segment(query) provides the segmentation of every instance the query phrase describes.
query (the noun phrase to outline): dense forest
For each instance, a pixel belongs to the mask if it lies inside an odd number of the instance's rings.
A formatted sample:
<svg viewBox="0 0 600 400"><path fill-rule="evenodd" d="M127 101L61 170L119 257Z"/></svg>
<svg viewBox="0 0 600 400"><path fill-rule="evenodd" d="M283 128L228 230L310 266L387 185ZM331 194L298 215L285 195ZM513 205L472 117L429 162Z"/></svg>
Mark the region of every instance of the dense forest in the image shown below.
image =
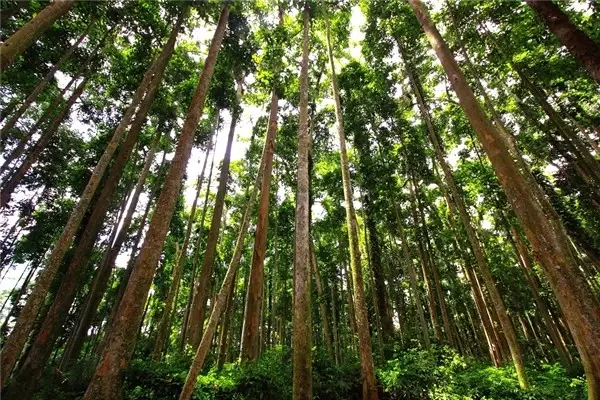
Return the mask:
<svg viewBox="0 0 600 400"><path fill-rule="evenodd" d="M0 0L0 51L1 91L0 301L1 385L2 399L295 399L600 399L600 3L595 0L171 0Z"/></svg>

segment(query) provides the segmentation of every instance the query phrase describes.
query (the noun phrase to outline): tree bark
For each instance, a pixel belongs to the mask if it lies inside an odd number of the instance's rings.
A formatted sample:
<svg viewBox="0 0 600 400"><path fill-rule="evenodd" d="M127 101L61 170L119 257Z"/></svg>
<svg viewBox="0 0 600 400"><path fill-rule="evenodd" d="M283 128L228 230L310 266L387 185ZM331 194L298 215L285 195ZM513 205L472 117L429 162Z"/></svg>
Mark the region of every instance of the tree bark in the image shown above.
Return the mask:
<svg viewBox="0 0 600 400"><path fill-rule="evenodd" d="M595 42L584 32L576 27L574 23L569 18L553 1L531 0L525 0L538 17L546 24L549 29L588 72L595 81L600 85L600 44Z"/></svg>
<svg viewBox="0 0 600 400"><path fill-rule="evenodd" d="M224 4L196 90L192 98L175 153L165 180L156 208L162 211L153 216L150 226L115 318L111 332L103 339L106 343L101 359L83 398L87 400L102 398L118 398L122 373L133 353L138 328L141 324L144 306L164 243L180 188L186 165L192 150L194 136L203 111L205 100L225 31L229 14L229 3Z"/></svg>
<svg viewBox="0 0 600 400"><path fill-rule="evenodd" d="M327 43L333 94L335 107L337 131L340 148L340 160L344 193L347 226L350 246L351 269L353 280L355 313L358 332L361 363L361 373L363 384L363 399L374 400L378 399L378 392L375 374L369 329L363 281L356 215L353 203L353 193L350 179L349 166L343 125L342 112L336 76L328 18L326 20Z"/></svg>
<svg viewBox="0 0 600 400"><path fill-rule="evenodd" d="M314 245L311 240L310 246L311 254L311 268L314 275L317 290L319 309L321 319L321 323L323 331L323 338L326 350L331 360L335 360L331 337L330 327L329 324L329 319L327 315L327 300L324 293L324 289L315 254Z"/></svg>
<svg viewBox="0 0 600 400"><path fill-rule="evenodd" d="M527 247L523 241L516 227L512 226L511 232L507 232L507 236L509 240L514 247L517 256L519 260L519 264L522 268L536 304L537 310L541 317L552 342L555 347L564 366L567 368L572 364L572 359L565 345L560 338L557 327L551 317L545 302L540 295L540 288L536 278L534 277L531 259Z"/></svg>
<svg viewBox="0 0 600 400"><path fill-rule="evenodd" d="M92 293L85 307L81 317L66 346L59 367L62 371L66 371L79 354L81 350L86 335L89 330L92 319L99 305L107 285L118 255L127 236L142 191L151 166L154 160L157 145L161 136L160 132L156 134L133 192L131 200L117 236L112 245L108 247L99 268L101 278L91 291ZM148 201L148 206L152 203L151 195ZM132 255L138 245L136 241ZM145 221L145 215L148 213L144 213L143 221ZM142 221L141 225L143 228L144 224Z"/></svg>
<svg viewBox="0 0 600 400"><path fill-rule="evenodd" d="M215 158L215 149L218 138L220 119L219 121L220 110L217 110L215 118L215 122L216 126L212 149L212 155L207 182L201 217L197 235L196 245L194 249L192 278L184 317L182 322L182 326L180 338L180 351L183 351L186 341L188 338L188 328L190 324L189 320L191 316L191 310L194 294L194 289L196 284L201 243L203 235L203 231L208 207L208 202L210 191L210 185L212 181L212 176Z"/></svg>
<svg viewBox="0 0 600 400"><path fill-rule="evenodd" d="M11 334L2 350L1 363L3 365L1 385L3 387L17 359L21 352L33 324L35 318L42 304L67 251L73 242L74 236L82 221L105 171L109 164L141 99L150 83L153 71L152 65L144 76L129 105L105 150L93 171L91 176L78 202L46 262L46 266L43 271L38 277L34 289L30 295Z"/></svg>
<svg viewBox="0 0 600 400"><path fill-rule="evenodd" d="M216 255L216 250L223 213L224 202L227 189L227 183L229 176L229 172L232 144L239 116L239 110L237 107L232 116L225 153L221 168L221 173L212 218L202 265L198 277L196 281L194 297L192 303L187 331L188 336L193 349L195 350L200 342L202 335L206 309L214 267L214 263ZM237 98L238 104L241 100L242 90L242 84L239 80L237 91Z"/></svg>
<svg viewBox="0 0 600 400"><path fill-rule="evenodd" d="M272 173L273 159L277 129L278 107L278 86L274 83L271 96L270 112L265 142L265 160L263 168L258 211L258 215L253 253L248 285L245 304L244 321L242 330L241 357L243 361L254 360L258 358L258 334L259 312L262 301L261 294L264 283L264 262L266 254L269 214L271 177ZM273 74L277 76L280 67L274 66ZM280 10L280 27L284 21Z"/></svg>
<svg viewBox="0 0 600 400"><path fill-rule="evenodd" d="M413 256L409 246L400 215L397 204L394 203L394 207L395 217L397 221L397 228L400 238L405 262L409 278L409 283L413 298L421 329L421 338L426 349L430 348L431 345L428 326L426 322L421 301L419 289L418 289L416 273L413 262Z"/></svg>
<svg viewBox="0 0 600 400"><path fill-rule="evenodd" d="M3 71L20 55L59 18L69 11L75 1L73 0L55 0L46 7L32 19L0 45L0 72Z"/></svg>
<svg viewBox="0 0 600 400"><path fill-rule="evenodd" d="M430 274L430 268L428 256L425 247L421 222L418 217L416 203L416 196L414 188L416 185L414 181L414 177L411 177L411 183L409 183L409 187L411 194L411 211L413 222L415 229L415 238L419 255L419 259L428 300L428 305L430 317L434 330L434 334L437 340L442 341L442 330L439 321L433 283Z"/></svg>
<svg viewBox="0 0 600 400"><path fill-rule="evenodd" d="M527 171L521 171L516 165L499 133L486 117L482 110L450 50L433 24L419 0L408 0L448 76L466 114L485 150L500 182L517 215L553 289L566 316L584 363L589 385L593 390L600 372L600 306L587 286L585 280L578 268L567 237L559 218L546 197L540 194L541 190L531 187L532 179L526 179ZM598 396L591 390L591 395Z"/></svg>
<svg viewBox="0 0 600 400"><path fill-rule="evenodd" d="M46 74L43 78L27 97L11 118L7 122L0 131L0 137L5 138L28 108L38 97L42 92L58 70L71 56L88 34L93 22L88 25L86 30L78 39L62 56Z"/></svg>
<svg viewBox="0 0 600 400"><path fill-rule="evenodd" d="M183 261L186 257L184 256L183 249L180 249L177 242L176 247L175 264L173 267L171 284L167 296L161 318L158 325L154 349L152 356L153 361L160 362L162 358L165 346L165 343L168 339L169 332L171 325L173 305L176 300L179 289L183 267Z"/></svg>
<svg viewBox="0 0 600 400"><path fill-rule="evenodd" d="M154 75L125 140L121 146L99 197L79 243L76 248L65 275L58 290L53 304L45 317L40 333L32 346L27 359L21 368L16 383L24 388L33 387L41 374L57 338L62 324L66 317L76 295L78 287L87 266L87 260L99 233L104 219L115 195L119 181L123 174L126 166L146 119L148 111L152 103L167 64L173 52L177 36L185 14L181 12L168 41L155 62Z"/></svg>
<svg viewBox="0 0 600 400"><path fill-rule="evenodd" d="M310 261L309 192L310 188L309 161L310 137L308 115L308 76L310 13L309 3L305 0L303 12L303 25L302 58L299 80L300 88L298 147L297 182L295 222L295 248L293 282L294 305L292 322L293 330L293 400L307 400L312 399L312 364L311 287Z"/></svg>
<svg viewBox="0 0 600 400"><path fill-rule="evenodd" d="M381 257L381 248L377 231L376 223L371 214L371 210L370 195L365 195L365 223L368 235L368 241L374 284L375 297L377 310L380 317L382 338L383 343L388 343L393 339L394 331L386 289L386 282Z"/></svg>
<svg viewBox="0 0 600 400"><path fill-rule="evenodd" d="M229 354L230 338L230 329L234 303L235 299L235 284L237 273L233 279L233 283L230 288L226 301L225 309L225 313L221 322L221 330L219 340L219 344L217 360L217 368L221 369L227 360L228 352Z"/></svg>
<svg viewBox="0 0 600 400"><path fill-rule="evenodd" d="M60 113L56 116L45 130L36 144L29 153L25 159L14 172L11 176L6 178L2 185L2 191L0 195L0 208L6 207L10 201L12 194L22 179L38 159L40 155L46 148L58 130L61 125L69 115L71 108L81 95L88 81L89 76L84 78L72 94L63 108Z"/></svg>
<svg viewBox="0 0 600 400"><path fill-rule="evenodd" d="M263 179L264 165L266 161L268 144L266 141L259 167L254 185L249 197L239 230L233 254L221 286L213 306L206 329L203 333L200 343L198 346L183 388L178 400L189 400L191 396L198 376L203 366L218 325L219 320L224 309L227 303L232 304L234 291L234 283L244 248L244 245L253 211L258 191ZM227 323L226 321L223 326L225 327Z"/></svg>
<svg viewBox="0 0 600 400"><path fill-rule="evenodd" d="M47 108L42 115L28 131L26 135L22 138L9 155L5 159L0 169L0 173L4 173L9 167L12 162L22 156L27 145L33 136L50 115L54 113L63 99L63 96L78 79L78 76L74 76L64 88L54 98L51 104ZM0 137L3 137L1 133Z"/></svg>

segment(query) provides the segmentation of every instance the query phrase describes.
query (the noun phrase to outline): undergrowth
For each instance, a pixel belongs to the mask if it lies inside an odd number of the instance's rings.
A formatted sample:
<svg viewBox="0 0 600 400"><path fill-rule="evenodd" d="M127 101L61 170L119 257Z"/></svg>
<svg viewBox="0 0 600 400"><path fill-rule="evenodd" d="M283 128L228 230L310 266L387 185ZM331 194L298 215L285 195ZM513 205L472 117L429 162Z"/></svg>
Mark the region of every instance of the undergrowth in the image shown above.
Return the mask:
<svg viewBox="0 0 600 400"><path fill-rule="evenodd" d="M377 367L377 374L381 400L418 400L422 399L457 400L479 399L494 400L514 399L519 400L586 400L585 380L582 373L567 372L560 364L528 364L527 369L531 387L525 390L519 388L515 371L512 366L493 367L480 361L462 357L449 347L435 347L429 351L414 349L399 351ZM290 348L277 347L264 353L258 361L244 364L236 363L225 364L221 369L214 368L205 370L198 379L194 396L195 400L249 400L292 399L292 357ZM166 362L156 363L140 360L132 362L126 373L123 389L124 400L164 400L177 399L186 377L189 358L171 357ZM360 366L358 359L349 359L337 367L323 352L316 350L313 359L313 395L316 400L357 400L361 399ZM71 376L69 387L56 385L56 377L46 376L37 399L68 400L80 398L85 388L82 376Z"/></svg>

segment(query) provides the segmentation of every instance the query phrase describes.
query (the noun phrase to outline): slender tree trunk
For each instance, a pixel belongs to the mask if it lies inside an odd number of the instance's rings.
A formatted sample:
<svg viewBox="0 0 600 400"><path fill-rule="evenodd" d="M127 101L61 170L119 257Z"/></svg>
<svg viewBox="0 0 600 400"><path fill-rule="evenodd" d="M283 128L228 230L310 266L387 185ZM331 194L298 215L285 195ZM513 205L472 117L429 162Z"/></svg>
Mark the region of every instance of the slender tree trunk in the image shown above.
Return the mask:
<svg viewBox="0 0 600 400"><path fill-rule="evenodd" d="M118 398L122 373L132 355L136 339L137 327L141 325L144 305L148 294L168 229L182 181L186 165L192 150L194 136L203 111L205 100L225 31L229 14L229 3L224 4L197 87L192 99L182 130L179 141L156 207L162 211L153 216L150 226L115 318L111 331L105 338L106 345L94 375L84 395L84 399L89 400L101 398Z"/></svg>
<svg viewBox="0 0 600 400"><path fill-rule="evenodd" d="M244 246L258 191L263 179L264 165L266 161L266 155L269 143L265 142L265 146L263 150L263 154L254 185L249 197L239 230L233 254L220 289L215 299L206 329L203 333L201 340L198 346L184 385L179 400L189 400L191 396L198 376L203 366L218 325L219 320L227 302L234 302L233 294L235 290L233 286L244 248Z"/></svg>
<svg viewBox="0 0 600 400"><path fill-rule="evenodd" d="M219 339L219 347L217 361L217 368L220 369L222 368L226 361L229 350L229 345L230 329L234 302L235 300L235 283L237 274L233 276L233 281L226 299L225 312L223 319L221 323L221 331Z"/></svg>
<svg viewBox="0 0 600 400"><path fill-rule="evenodd" d="M0 169L0 173L4 173L9 167L12 162L22 156L25 150L27 145L33 136L50 115L54 113L59 106L62 100L64 95L79 78L78 76L74 76L64 88L54 98L51 104L47 108L42 115L28 131L26 135L22 138L9 155L5 159ZM3 137L1 133L0 137Z"/></svg>
<svg viewBox="0 0 600 400"><path fill-rule="evenodd" d="M176 300L177 292L178 292L184 263L179 261L185 259L183 250L179 248L179 244L177 242L176 247L175 265L173 266L172 279L165 303L161 318L158 325L155 344L152 356L153 361L160 362L162 358L163 353L171 325L171 319L174 301Z"/></svg>
<svg viewBox="0 0 600 400"><path fill-rule="evenodd" d="M258 357L258 333L259 309L262 302L261 294L264 278L264 262L266 254L270 199L270 192L273 159L277 129L278 107L278 88L275 83L272 90L268 126L265 142L265 160L263 168L259 202L258 215L254 247L245 304L244 321L242 331L241 356L243 361L254 360ZM274 75L278 74L279 66L274 66ZM280 27L283 22L283 16L280 9Z"/></svg>
<svg viewBox="0 0 600 400"><path fill-rule="evenodd" d="M76 327L68 342L63 354L59 368L63 371L66 371L79 354L83 345L84 340L90 327L92 319L99 305L107 285L111 272L113 271L116 259L126 238L142 191L151 166L154 160L156 150L161 134L156 134L133 192L132 197L120 230L116 238L110 247L108 247L102 261L100 268L102 278L93 290ZM136 240L132 252L132 258L138 243ZM152 200L150 195L147 208L148 210ZM145 221L146 212L145 211L143 219ZM142 221L141 225L143 228L144 224Z"/></svg>
<svg viewBox="0 0 600 400"><path fill-rule="evenodd" d="M431 345L428 326L426 322L421 301L420 295L417 284L416 272L414 266L412 253L410 250L403 226L402 220L399 213L398 207L394 202L394 210L397 223L397 227L401 242L405 263L409 278L409 283L416 310L419 320L421 331L421 337L423 344L426 349L430 348Z"/></svg>
<svg viewBox="0 0 600 400"><path fill-rule="evenodd" d="M519 264L522 268L536 304L537 310L541 316L549 336L558 353L563 365L567 368L573 363L570 355L559 335L558 330L551 317L545 302L540 295L540 288L537 281L534 277L531 259L529 256L529 252L517 229L513 225L512 232L507 232L507 236L514 247L519 260Z"/></svg>
<svg viewBox="0 0 600 400"><path fill-rule="evenodd" d="M416 196L414 188L415 185L413 177L412 182L409 186L411 194L411 211L416 234L417 247L419 254L419 258L427 295L429 312L436 339L442 341L442 332L437 311L437 306L435 298L434 288L430 274L430 267L428 258L424 244L423 234L417 213L416 202L415 200Z"/></svg>
<svg viewBox="0 0 600 400"><path fill-rule="evenodd" d="M13 304L18 304L18 303L25 293L30 283L33 278L36 271L42 263L38 261L29 271L26 277L21 286ZM0 337L3 339L8 328L8 324L10 320L17 312L17 307L13 306L4 321L0 329Z"/></svg>
<svg viewBox="0 0 600 400"><path fill-rule="evenodd" d="M58 129L68 116L72 107L81 95L88 81L89 76L82 80L82 81L71 95L67 102L60 112L52 121L45 130L36 144L29 153L23 162L15 169L14 173L3 182L0 197L0 208L6 207L10 201L12 194L22 179L38 159L40 155L46 148L58 130Z"/></svg>
<svg viewBox="0 0 600 400"><path fill-rule="evenodd" d="M346 259L343 255L341 264L342 268L342 272L345 279L346 291L346 299L348 310L348 315L351 340L350 339L351 348L354 348L357 334L356 319L354 309L354 302L352 292L352 279L346 267ZM339 248L342 249L341 243Z"/></svg>
<svg viewBox="0 0 600 400"><path fill-rule="evenodd" d="M41 374L57 338L62 324L66 317L76 295L79 283L87 266L87 260L102 226L103 221L115 195L119 181L124 172L126 166L142 128L167 64L173 52L179 29L184 19L183 11L177 21L168 41L156 61L154 70L155 74L152 79L145 97L141 103L139 109L126 138L119 150L81 239L76 248L66 273L62 280L53 304L46 316L39 334L30 351L29 356L23 365L16 380L17 386L33 388L37 379Z"/></svg>
<svg viewBox="0 0 600 400"><path fill-rule="evenodd" d="M224 203L229 175L229 170L232 144L239 116L239 111L233 111L232 118L225 153L222 164L218 190L216 195L212 218L202 265L196 283L194 297L192 303L187 331L188 336L193 349L196 349L202 337L203 328L207 304L212 277L214 269L214 264L219 233L222 220ZM237 102L241 101L242 89L242 85L240 80L237 90Z"/></svg>
<svg viewBox="0 0 600 400"><path fill-rule="evenodd" d="M295 250L293 280L293 290L294 298L292 323L293 327L293 400L307 400L312 399L312 349L311 300L310 253L309 200L310 182L309 167L310 137L308 115L308 76L310 13L309 4L305 0L303 14L303 32L301 68L299 77L300 89L298 148L297 181L295 223Z"/></svg>
<svg viewBox="0 0 600 400"><path fill-rule="evenodd" d="M350 248L351 267L355 299L356 322L358 331L361 363L361 372L363 384L363 399L376 400L378 395L368 322L361 263L356 216L353 204L353 193L350 179L348 158L346 148L341 105L338 91L328 18L326 19L327 29L327 43L333 94L335 106L336 121L340 152L343 187Z"/></svg>
<svg viewBox="0 0 600 400"><path fill-rule="evenodd" d="M600 44L595 42L584 32L576 27L574 23L569 18L553 1L529 0L525 0L538 17L546 24L549 29L569 51L583 66L597 83L600 84Z"/></svg>
<svg viewBox="0 0 600 400"><path fill-rule="evenodd" d="M424 102L422 94L414 73L408 73L413 76L413 89L419 100L422 115L424 115L424 119L428 120L430 138L434 145L446 179L452 192L459 214L478 264L481 273L490 296L493 306L497 313L501 327L506 337L517 373L521 387L527 387L527 379L522 358L522 351L517 338L516 333L508 315L494 279L489 271L486 258L480 243L472 226L471 220L457 186L447 164L443 158L442 149L440 142ZM519 154L513 154L511 158L516 156Z"/></svg>
<svg viewBox="0 0 600 400"><path fill-rule="evenodd" d="M146 225L147 219L152 207L153 202L157 199L160 187L158 179L154 184L154 186L150 191L148 200L143 213L140 219L139 226L131 247L131 253L124 273L116 289L116 294L112 304L111 311L107 319L106 327L111 327L124 294L126 288L137 258L136 254ZM111 268L114 268L114 264L126 237L126 231L123 237L117 237L118 251L116 246L115 251L111 256ZM159 174L164 168L167 152L164 151L160 165L158 169ZM98 353L101 354L100 350Z"/></svg>
<svg viewBox="0 0 600 400"><path fill-rule="evenodd" d="M323 331L323 338L325 346L329 356L333 361L335 358L331 339L331 335L329 321L327 314L327 300L325 295L322 281L318 266L313 243L312 240L310 244L311 256L311 265L315 280L317 290L318 298L319 310L321 318L321 323Z"/></svg>
<svg viewBox="0 0 600 400"><path fill-rule="evenodd" d="M216 127L214 137L212 149L212 155L207 182L202 212L198 230L196 244L194 249L192 277L190 287L185 313L182 324L180 339L180 350L183 351L186 341L188 338L188 328L190 324L191 310L194 293L194 289L196 285L200 250L206 216L208 208L208 200L209 196L216 151L215 150L218 137L220 120L219 119L220 111L217 111L215 118Z"/></svg>
<svg viewBox="0 0 600 400"><path fill-rule="evenodd" d="M30 44L36 40L45 31L59 18L69 11L75 1L73 0L55 0L46 7L32 19L12 35L0 45L0 71L4 71L12 62L28 48Z"/></svg>
<svg viewBox="0 0 600 400"><path fill-rule="evenodd" d="M368 235L369 250L373 275L375 297L377 310L380 317L382 338L383 343L388 343L393 338L394 330L386 290L386 281L381 258L381 248L377 231L376 223L371 214L372 208L370 201L370 195L365 195L365 223Z"/></svg>
<svg viewBox="0 0 600 400"><path fill-rule="evenodd" d="M541 190L531 187L532 179L526 179L527 171L521 171L511 157L500 134L489 121L482 110L450 50L433 24L419 0L409 0L431 44L447 74L460 101L463 109L480 140L515 212L523 227L535 253L539 257L543 269L560 303L576 342L585 367L590 389L587 393L593 398L598 395L600 371L600 306L586 285L585 279L579 270L560 219L546 197L540 194Z"/></svg>
<svg viewBox="0 0 600 400"><path fill-rule="evenodd" d="M2 350L1 360L2 368L2 378L0 386L4 387L17 359L21 353L37 314L55 277L67 251L73 242L74 237L90 204L103 175L111 160L113 155L117 148L129 123L149 84L153 73L153 65L146 73L105 150L93 171L91 176L78 202L45 264L47 265L36 280L36 284L26 303L12 332Z"/></svg>
<svg viewBox="0 0 600 400"><path fill-rule="evenodd" d="M179 274L180 276L184 264L187 259L187 250L191 236L193 226L196 219L196 213L198 200L200 196L208 159L210 155L210 150L218 125L218 115L213 125L213 130L211 133L211 143L208 147L201 172L198 178L197 188L188 220L185 236L181 252L178 259L176 269L180 270ZM160 361L161 357L163 344L167 334L170 322L170 316L167 320L161 320L158 330L154 354L155 361ZM172 299L170 305L168 301L165 304L165 314L172 303ZM181 326L184 327L186 322L184 317L184 322ZM174 271L173 279L175 279L175 273Z"/></svg>
<svg viewBox="0 0 600 400"><path fill-rule="evenodd" d="M15 125L29 107L39 96L58 70L71 56L88 34L93 22L88 25L86 30L78 39L62 56L52 68L48 71L44 77L27 97L15 113L0 130L0 137L5 137Z"/></svg>

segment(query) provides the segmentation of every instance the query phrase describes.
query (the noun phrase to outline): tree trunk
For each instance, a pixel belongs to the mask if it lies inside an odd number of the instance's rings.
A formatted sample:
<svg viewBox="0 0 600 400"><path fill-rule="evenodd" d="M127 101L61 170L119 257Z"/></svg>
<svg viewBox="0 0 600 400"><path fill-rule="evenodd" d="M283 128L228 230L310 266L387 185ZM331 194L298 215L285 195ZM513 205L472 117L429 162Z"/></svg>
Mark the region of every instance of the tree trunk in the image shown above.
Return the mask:
<svg viewBox="0 0 600 400"><path fill-rule="evenodd" d="M361 375L363 383L363 399L370 400L376 400L378 395L368 322L361 263L356 216L353 204L353 193L350 178L348 158L346 148L341 106L337 84L330 32L328 19L326 19L327 29L327 43L333 94L335 107L337 131L340 148L340 157L347 223L350 247L351 269L353 280L356 320L358 332L361 363Z"/></svg>
<svg viewBox="0 0 600 400"><path fill-rule="evenodd" d="M416 0L409 1L429 40L448 76L466 114L485 150L500 182L517 215L555 293L572 331L586 369L591 396L598 396L595 392L600 374L600 306L587 286L585 280L578 268L565 232L558 216L546 197L540 194L541 190L531 187L532 180L525 177L526 171L521 171L511 157L501 136L484 114L465 78L448 47L426 13L421 2Z"/></svg>
<svg viewBox="0 0 600 400"><path fill-rule="evenodd" d="M82 80L76 89L71 95L67 102L60 112L52 121L44 131L36 144L29 153L23 162L15 170L13 174L2 183L2 190L0 196L0 208L6 207L10 201L12 194L22 179L37 160L42 152L46 149L51 140L57 132L59 127L65 120L69 116L71 108L81 95L88 81L89 76Z"/></svg>
<svg viewBox="0 0 600 400"><path fill-rule="evenodd" d="M310 13L309 3L305 0L303 14L303 32L301 68L299 77L300 89L299 120L296 205L295 220L295 248L293 282L293 290L294 298L292 323L293 329L293 400L307 400L312 399L312 361L311 290L310 256L309 197L310 184L309 165L310 137L308 115L308 76Z"/></svg>
<svg viewBox="0 0 600 400"><path fill-rule="evenodd" d="M373 275L375 297L377 310L380 317L382 338L383 343L389 343L393 337L394 333L394 329L387 297L385 275L381 259L381 248L377 231L376 223L371 214L372 208L370 201L370 195L365 195L365 223L368 235L369 250Z"/></svg>
<svg viewBox="0 0 600 400"><path fill-rule="evenodd" d="M233 112L228 136L225 154L223 159L220 178L212 218L202 265L195 286L195 291L190 312L187 334L193 349L195 350L200 342L203 330L206 309L213 272L218 238L223 214L224 201L227 190L227 183L229 176L229 172L232 144L239 116L239 109ZM240 102L242 93L242 84L239 80L237 90L237 101Z"/></svg>
<svg viewBox="0 0 600 400"><path fill-rule="evenodd" d="M150 191L148 200L141 218L140 219L139 226L131 247L131 253L124 273L120 280L116 290L116 294L113 301L110 314L107 319L106 327L111 327L117 312L136 261L137 257L136 253L138 249L146 224L148 216L151 210L153 202L157 199L160 187L159 183L160 181L158 178L154 183L153 187ZM158 174L164 169L167 152L164 151L160 165L158 169ZM116 246L111 261L113 267L121 247L123 243L120 242L118 252ZM122 240L126 240L126 236L123 236ZM102 351L98 351L98 355L102 353ZM120 237L116 239L119 241Z"/></svg>
<svg viewBox="0 0 600 400"><path fill-rule="evenodd" d="M522 268L536 304L537 310L541 316L549 336L558 353L562 363L567 369L572 363L571 356L566 347L560 338L558 331L551 317L545 302L540 295L540 288L536 279L533 275L533 271L531 259L528 250L517 229L513 225L512 232L507 232L507 236L509 240L514 247L517 256L519 260L519 264Z"/></svg>
<svg viewBox="0 0 600 400"><path fill-rule="evenodd" d="M63 371L66 371L79 354L88 331L93 317L98 308L117 258L126 239L142 191L151 166L154 160L157 145L161 136L160 132L156 134L133 192L132 198L118 234L112 246L108 247L102 261L100 268L103 278L98 284L85 307L82 315L64 351L59 368ZM148 205L142 219L141 226L143 228L147 214L152 201L152 196L149 196ZM132 249L132 259L137 246L139 240L136 240ZM120 299L117 293L116 299Z"/></svg>
<svg viewBox="0 0 600 400"><path fill-rule="evenodd" d="M64 88L54 98L51 104L47 108L42 115L28 131L26 135L22 138L9 155L5 159L0 169L0 173L4 173L9 167L12 162L22 156L27 145L33 136L50 115L54 113L59 106L62 100L64 100L63 96L78 79L78 76L74 76ZM1 134L0 132L0 137L5 137Z"/></svg>
<svg viewBox="0 0 600 400"><path fill-rule="evenodd" d="M412 183L409 184L411 195L411 211L415 232L415 238L419 255L419 259L428 300L428 306L430 317L434 331L434 335L438 341L442 341L442 330L440 325L432 280L429 272L430 268L428 257L425 247L423 237L423 233L417 213L416 202L415 200L416 196L414 188L416 185L414 182L414 178L412 178Z"/></svg>
<svg viewBox="0 0 600 400"><path fill-rule="evenodd" d="M6 136L29 107L39 96L58 70L71 56L88 34L93 22L88 25L86 30L78 39L62 56L52 68L48 71L44 77L27 97L15 113L2 128L0 131L0 137L8 137Z"/></svg>
<svg viewBox="0 0 600 400"><path fill-rule="evenodd" d="M161 362L162 357L165 346L165 342L167 341L171 325L171 320L173 305L176 300L182 273L184 263L179 260L183 260L187 257L184 256L183 249L180 249L178 243L176 243L175 265L173 266L172 281L169 289L160 321L158 325L155 344L152 356L153 362Z"/></svg>
<svg viewBox="0 0 600 400"><path fill-rule="evenodd" d="M331 360L335 360L334 355L329 324L329 320L327 314L327 300L324 293L323 285L320 274L314 249L314 245L311 240L310 246L311 254L311 265L315 280L317 290L318 298L319 310L321 318L321 323L323 331L323 338L326 350Z"/></svg>
<svg viewBox="0 0 600 400"><path fill-rule="evenodd" d="M186 165L192 150L194 136L202 114L207 93L223 38L229 14L229 3L224 4L197 87L192 99L182 130L177 147L156 206L161 212L154 215L117 313L111 331L105 338L106 345L94 375L84 395L84 399L118 398L122 373L132 355L136 339L137 329L141 323L144 306L164 243L180 188Z"/></svg>
<svg viewBox="0 0 600 400"><path fill-rule="evenodd" d="M221 324L221 331L219 339L219 346L217 360L217 368L221 369L227 360L230 344L229 340L230 336L230 329L234 303L235 299L235 284L237 273L233 278L233 283L227 296L224 315Z"/></svg>
<svg viewBox="0 0 600 400"><path fill-rule="evenodd" d="M261 183L257 222L254 247L245 304L244 321L242 330L241 357L243 361L254 360L258 358L258 332L259 312L262 301L261 294L264 278L264 262L266 254L267 238L269 217L270 191L274 151L277 129L278 107L278 89L276 83L272 89L268 127L265 142L265 160L262 174L263 178ZM275 66L273 72L276 77L279 67ZM280 10L280 27L284 21Z"/></svg>
<svg viewBox="0 0 600 400"><path fill-rule="evenodd" d="M220 289L214 302L207 326L207 328L203 333L201 340L198 346L183 388L179 398L181 400L189 400L191 396L198 376L203 366L218 325L219 320L224 309L227 303L233 303L234 286L233 286L244 248L244 245L253 211L259 187L264 178L263 174L268 150L268 143L265 141L261 163L259 167L254 185L249 197L239 230L233 254Z"/></svg>
<svg viewBox="0 0 600 400"><path fill-rule="evenodd" d="M192 230L195 220L198 200L200 196L206 168L212 145L212 141L215 136L218 125L218 115L213 125L213 129L211 133L211 144L208 146L202 169L197 182L197 188L190 213L186 229L186 232L181 252L177 261L176 269L182 270L184 264L187 259L187 250L191 236ZM167 323L170 323L170 318L166 321L161 320L158 330L155 348L154 357L155 361L160 361L163 345L168 328ZM167 306L170 306L168 300L165 305L165 313L167 310ZM185 327L185 317L182 327ZM173 278L175 280L175 273ZM207 186L210 186L209 182Z"/></svg>
<svg viewBox="0 0 600 400"><path fill-rule="evenodd" d="M417 284L416 272L414 267L412 254L408 245L407 238L403 227L403 223L399 213L398 207L394 202L394 210L397 223L398 234L399 234L402 246L404 258L409 278L409 283L414 303L419 320L421 331L421 338L426 349L430 348L431 345L428 326L426 322L421 301L420 294Z"/></svg>
<svg viewBox="0 0 600 400"><path fill-rule="evenodd" d="M542 21L547 25L549 29L569 51L583 66L597 83L600 84L600 44L595 42L584 32L576 27L574 23L569 18L553 1L529 0L524 0Z"/></svg>
<svg viewBox="0 0 600 400"><path fill-rule="evenodd" d="M75 1L73 0L55 0L46 7L32 19L6 40L0 46L0 71L3 71L20 55L59 18L69 11Z"/></svg>
<svg viewBox="0 0 600 400"><path fill-rule="evenodd" d="M215 117L215 122L216 126L212 148L212 155L207 182L202 212L198 230L196 244L194 249L192 278L184 316L182 324L180 339L180 351L183 351L186 341L188 338L188 328L190 324L189 319L191 316L191 310L194 293L194 289L196 285L197 276L200 251L202 236L207 213L209 196L216 151L215 151L218 138L220 119L219 121L220 110L217 110Z"/></svg>
<svg viewBox="0 0 600 400"><path fill-rule="evenodd" d="M121 146L99 197L79 243L76 248L65 275L58 290L53 304L45 318L41 330L30 351L28 359L23 365L17 378L17 384L26 387L34 387L34 383L41 374L57 338L61 327L76 295L78 287L87 266L87 260L99 233L104 219L115 195L119 181L123 173L146 119L148 111L151 105L167 64L173 52L179 29L184 19L184 13L181 13L165 46L154 64L154 75L125 140Z"/></svg>
<svg viewBox="0 0 600 400"><path fill-rule="evenodd" d="M3 388L16 361L22 350L37 314L55 277L67 251L73 242L74 237L91 202L97 188L115 152L128 125L150 82L153 71L153 65L146 72L142 81L138 88L105 150L93 171L91 176L78 202L46 262L46 267L36 280L36 284L26 303L12 332L2 350L1 363L3 365L1 385Z"/></svg>
<svg viewBox="0 0 600 400"><path fill-rule="evenodd" d="M343 275L345 279L346 289L346 299L348 311L348 316L351 339L350 342L350 347L354 349L357 333L356 320L354 309L354 301L352 291L352 279L346 267L347 259L343 256L341 261L342 271ZM342 249L341 243L339 248Z"/></svg>

